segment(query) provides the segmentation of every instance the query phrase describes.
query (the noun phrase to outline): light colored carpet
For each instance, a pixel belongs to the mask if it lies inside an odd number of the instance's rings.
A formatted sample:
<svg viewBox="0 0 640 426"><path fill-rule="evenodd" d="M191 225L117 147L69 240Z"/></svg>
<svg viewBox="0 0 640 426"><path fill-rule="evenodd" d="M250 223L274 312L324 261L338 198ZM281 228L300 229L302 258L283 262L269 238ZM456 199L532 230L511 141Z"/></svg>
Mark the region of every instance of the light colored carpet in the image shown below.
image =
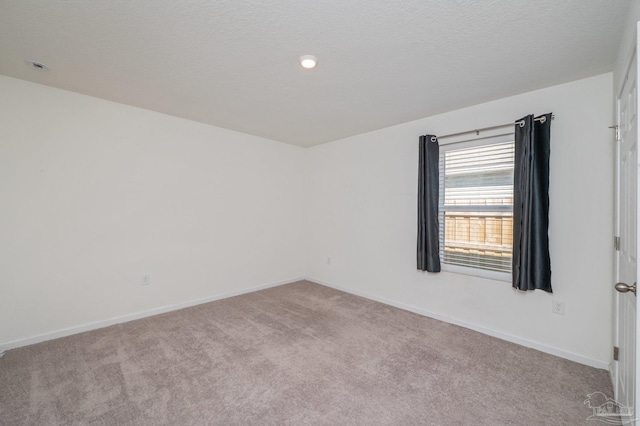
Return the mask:
<svg viewBox="0 0 640 426"><path fill-rule="evenodd" d="M471 331L318 285L303 281L9 351L0 361L0 423L4 425L46 425L69 424L106 425L301 425L583 425L592 411L583 404L587 394L598 390L612 395L608 373Z"/></svg>

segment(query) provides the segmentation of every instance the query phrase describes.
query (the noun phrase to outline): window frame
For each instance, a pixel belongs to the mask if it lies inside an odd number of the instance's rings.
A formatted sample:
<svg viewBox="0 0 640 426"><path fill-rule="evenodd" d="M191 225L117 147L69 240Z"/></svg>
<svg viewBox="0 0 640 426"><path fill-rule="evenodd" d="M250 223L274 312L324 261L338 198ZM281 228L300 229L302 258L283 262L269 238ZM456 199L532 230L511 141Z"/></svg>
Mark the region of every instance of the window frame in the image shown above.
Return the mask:
<svg viewBox="0 0 640 426"><path fill-rule="evenodd" d="M478 211L477 206L471 210L458 207L454 209L443 209L445 196L444 181L445 170L441 169L439 174L439 201L438 205L439 231L439 239L441 259L441 271L446 272L453 273L498 281L512 282L512 273L489 270L470 266L463 266L446 263L443 256L444 250L445 235L444 221L440 219L449 211ZM511 131L510 133L484 137L447 142L441 142L439 145L440 156L444 156L446 151L477 147L508 142L514 142L515 134ZM480 211L498 212L513 211L513 207L510 209L506 206L495 205L490 208L484 207Z"/></svg>

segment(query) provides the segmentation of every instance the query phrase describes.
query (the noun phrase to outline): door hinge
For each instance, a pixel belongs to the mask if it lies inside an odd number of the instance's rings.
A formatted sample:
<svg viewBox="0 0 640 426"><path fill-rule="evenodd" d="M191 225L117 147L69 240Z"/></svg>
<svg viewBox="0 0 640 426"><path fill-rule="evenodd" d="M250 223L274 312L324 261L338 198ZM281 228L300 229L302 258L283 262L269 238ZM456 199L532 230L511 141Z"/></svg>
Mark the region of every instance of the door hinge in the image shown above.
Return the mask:
<svg viewBox="0 0 640 426"><path fill-rule="evenodd" d="M614 250L619 251L620 251L620 237L616 236L614 238Z"/></svg>
<svg viewBox="0 0 640 426"><path fill-rule="evenodd" d="M613 125L615 126L609 126L609 128L611 128L615 130L615 141L620 141L620 129L618 125Z"/></svg>
<svg viewBox="0 0 640 426"><path fill-rule="evenodd" d="M619 347L615 346L613 348L613 359L614 361L618 361L619 359Z"/></svg>

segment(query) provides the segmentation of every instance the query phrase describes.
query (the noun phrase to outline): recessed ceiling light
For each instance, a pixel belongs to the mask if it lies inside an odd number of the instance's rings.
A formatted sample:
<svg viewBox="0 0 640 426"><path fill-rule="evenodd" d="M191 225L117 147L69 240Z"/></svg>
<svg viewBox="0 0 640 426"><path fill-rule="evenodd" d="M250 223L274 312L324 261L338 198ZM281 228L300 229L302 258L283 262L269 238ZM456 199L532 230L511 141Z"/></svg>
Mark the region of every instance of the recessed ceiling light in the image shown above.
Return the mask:
<svg viewBox="0 0 640 426"><path fill-rule="evenodd" d="M40 62L34 61L27 61L27 64L33 68L40 71L45 71L49 70L49 67L44 64Z"/></svg>
<svg viewBox="0 0 640 426"><path fill-rule="evenodd" d="M300 57L300 62L301 66L305 68L310 69L314 68L317 64L317 62L318 62L316 57L311 55L305 55Z"/></svg>

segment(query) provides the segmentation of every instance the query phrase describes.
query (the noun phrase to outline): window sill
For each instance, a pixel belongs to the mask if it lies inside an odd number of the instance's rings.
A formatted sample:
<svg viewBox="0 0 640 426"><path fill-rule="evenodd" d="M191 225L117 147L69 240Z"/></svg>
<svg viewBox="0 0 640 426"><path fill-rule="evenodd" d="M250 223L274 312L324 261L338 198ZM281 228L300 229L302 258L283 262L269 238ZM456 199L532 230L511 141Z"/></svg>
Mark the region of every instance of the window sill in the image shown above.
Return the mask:
<svg viewBox="0 0 640 426"><path fill-rule="evenodd" d="M441 266L441 271L463 275L471 276L479 278L492 280L496 281L511 282L512 278L511 274L502 272L492 271L475 268L467 267L456 265L452 265L443 263Z"/></svg>

